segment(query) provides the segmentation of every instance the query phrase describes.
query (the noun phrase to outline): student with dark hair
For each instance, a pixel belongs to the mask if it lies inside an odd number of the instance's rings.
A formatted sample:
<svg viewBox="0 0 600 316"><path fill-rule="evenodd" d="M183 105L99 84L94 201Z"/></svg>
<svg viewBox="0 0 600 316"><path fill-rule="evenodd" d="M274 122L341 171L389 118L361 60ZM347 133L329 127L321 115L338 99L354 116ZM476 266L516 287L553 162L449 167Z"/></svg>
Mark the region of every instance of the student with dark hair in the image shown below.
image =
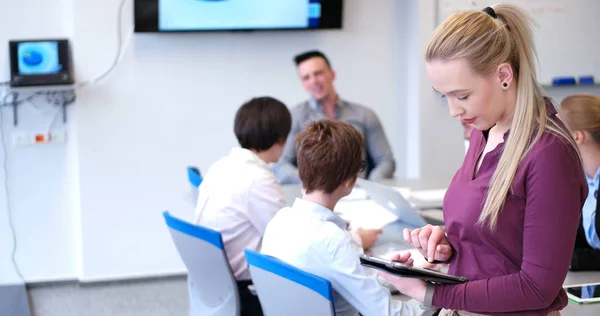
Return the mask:
<svg viewBox="0 0 600 316"><path fill-rule="evenodd" d="M279 211L267 226L265 233L261 252L279 259L298 268L331 281L336 294L334 304L337 316L372 315L417 315L424 312L415 301L403 303L391 299L390 293L379 284L375 275L367 273L359 262L359 255L353 247L352 239L347 232L347 223L333 212L336 203L351 192L360 171L364 168L363 151L364 143L361 135L352 125L339 121L327 119L310 123L295 139L297 151L299 174L304 190L302 198L297 198L292 206ZM399 290L408 295L416 295L407 281L405 287L400 286ZM411 265L410 252L397 259Z"/></svg>
<svg viewBox="0 0 600 316"><path fill-rule="evenodd" d="M308 100L301 103L291 110L293 120L292 127L283 155L279 163L274 166L275 174L282 184L299 183L297 159L295 148L295 137L309 122L327 118L343 121L354 126L365 139L365 148L361 154L367 165L365 170L359 172L358 177L374 180L392 178L395 170L395 163L391 148L382 126L374 111L364 106L341 99L333 85L336 75L328 58L321 51L307 51L294 57L294 62L303 86L310 96Z"/></svg>
<svg viewBox="0 0 600 316"><path fill-rule="evenodd" d="M233 148L229 154L219 160L210 167L200 186L196 214L196 224L221 232L227 256L238 285L242 307L242 315L262 315L258 298L250 293L247 287L252 283L244 253L245 248L259 251L263 234L267 224L279 209L285 205L284 195L280 186L268 164L279 160L291 126L291 116L288 109L282 102L270 97L259 97L251 100L242 105L235 115L234 131L241 148Z"/></svg>

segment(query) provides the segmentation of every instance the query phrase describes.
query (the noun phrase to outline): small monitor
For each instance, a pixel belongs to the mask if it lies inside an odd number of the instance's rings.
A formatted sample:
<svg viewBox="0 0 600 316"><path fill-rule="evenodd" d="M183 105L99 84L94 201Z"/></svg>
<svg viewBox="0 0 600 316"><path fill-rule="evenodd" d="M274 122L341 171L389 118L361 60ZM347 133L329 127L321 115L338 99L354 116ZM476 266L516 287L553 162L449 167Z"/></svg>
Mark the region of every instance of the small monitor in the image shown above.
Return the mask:
<svg viewBox="0 0 600 316"><path fill-rule="evenodd" d="M37 86L54 85L66 85L73 84L73 78L71 68L71 61L69 49L69 42L65 39L49 39L45 40L24 40L18 41L14 40L9 42L9 49L11 76L11 87Z"/></svg>

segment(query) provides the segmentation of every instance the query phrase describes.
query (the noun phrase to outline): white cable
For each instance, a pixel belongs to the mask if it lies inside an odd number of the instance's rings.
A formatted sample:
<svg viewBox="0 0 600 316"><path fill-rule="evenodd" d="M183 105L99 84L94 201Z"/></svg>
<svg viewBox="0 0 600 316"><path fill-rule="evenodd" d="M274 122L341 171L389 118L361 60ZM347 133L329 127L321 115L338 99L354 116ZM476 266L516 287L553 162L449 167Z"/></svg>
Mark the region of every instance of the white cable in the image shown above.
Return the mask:
<svg viewBox="0 0 600 316"><path fill-rule="evenodd" d="M117 53L110 67L103 73L97 77L93 79L77 84L74 90L78 90L85 87L99 82L109 75L116 67L122 58L122 56L127 45L123 46L122 29L122 18L124 6L127 0L121 0L118 10L117 23ZM127 43L129 43L129 40L133 31L133 26L130 32L128 32Z"/></svg>
<svg viewBox="0 0 600 316"><path fill-rule="evenodd" d="M46 135L50 133L52 128L54 125L56 120L60 113L62 113L63 109L60 107L58 107L48 125L44 132Z"/></svg>
<svg viewBox="0 0 600 316"><path fill-rule="evenodd" d="M6 137L4 127L4 109L0 106L0 143L4 154L3 157L2 166L4 173L4 185L9 224L13 240L11 255L11 260L15 270L20 279L24 282L26 282L20 270L16 261L16 253L18 248L16 232L12 217L12 207L10 190L9 186L8 163L8 149L6 143ZM121 0L118 10L117 27L117 53L111 66L103 73L97 77L89 81L83 82L76 86L75 91L89 85L97 83L109 75L116 67L122 59L125 50L127 46L123 46L122 35L122 16L124 5L127 0ZM49 132L61 110L59 107L49 124L47 131ZM3 88L11 82L0 82L0 87L2 87L2 93L0 93L0 100L3 100L6 94ZM133 25L131 29L128 33L126 40L128 44L133 33L134 28ZM29 102L31 106L37 110L41 109L31 102L29 97L25 101Z"/></svg>
<svg viewBox="0 0 600 316"><path fill-rule="evenodd" d="M10 190L9 186L8 163L8 155L9 155L6 143L6 138L4 126L4 114L3 116L4 109L0 107L0 141L3 151L3 158L2 165L4 173L4 185L6 200L6 204L9 224L12 236L12 241L11 260L13 264L15 270L17 274L23 282L26 282L20 270L16 261L17 243L16 229L15 228L12 217L12 207Z"/></svg>
<svg viewBox="0 0 600 316"><path fill-rule="evenodd" d="M55 110L51 112L49 111L45 111L44 112L43 107L35 105L33 101L34 100L28 99L24 100L37 112L41 115L46 115L50 113L51 113L52 117L47 127L43 132L46 134L49 134L51 130L55 123L56 119L62 111L63 110L61 106L54 103L53 102L51 108L55 108Z"/></svg>
<svg viewBox="0 0 600 316"><path fill-rule="evenodd" d="M4 126L4 109L0 106L0 142L3 152L3 157L2 166L4 173L4 187L5 191L7 212L9 224L12 236L12 241L11 260L15 270L20 279L24 282L26 282L20 270L16 261L16 253L18 248L16 230L13 222L11 197L9 184L8 163L8 149L6 143L6 138ZM124 5L127 0L122 0L119 5L117 27L117 49L117 53L110 68L106 70L103 74L89 81L81 83L76 87L76 91L88 85L94 84L100 81L113 71L121 60L123 56L124 51L127 46L122 46L122 21L121 23ZM62 108L58 108L47 128L46 131L49 132ZM6 94L3 88L11 82L0 82L1 91L0 96L0 100L3 100ZM41 110L27 97L26 101L36 110ZM133 26L127 36L127 44L130 40L134 29Z"/></svg>

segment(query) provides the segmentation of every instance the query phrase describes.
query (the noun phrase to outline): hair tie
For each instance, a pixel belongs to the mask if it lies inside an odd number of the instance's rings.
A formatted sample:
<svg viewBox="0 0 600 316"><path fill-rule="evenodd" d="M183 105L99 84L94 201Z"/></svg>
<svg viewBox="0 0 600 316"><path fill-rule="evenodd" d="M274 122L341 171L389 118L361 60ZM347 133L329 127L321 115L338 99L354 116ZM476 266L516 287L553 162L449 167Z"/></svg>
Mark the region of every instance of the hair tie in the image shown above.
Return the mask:
<svg viewBox="0 0 600 316"><path fill-rule="evenodd" d="M498 17L493 8L489 7L487 7L482 10L483 11L485 12L495 19L499 18Z"/></svg>

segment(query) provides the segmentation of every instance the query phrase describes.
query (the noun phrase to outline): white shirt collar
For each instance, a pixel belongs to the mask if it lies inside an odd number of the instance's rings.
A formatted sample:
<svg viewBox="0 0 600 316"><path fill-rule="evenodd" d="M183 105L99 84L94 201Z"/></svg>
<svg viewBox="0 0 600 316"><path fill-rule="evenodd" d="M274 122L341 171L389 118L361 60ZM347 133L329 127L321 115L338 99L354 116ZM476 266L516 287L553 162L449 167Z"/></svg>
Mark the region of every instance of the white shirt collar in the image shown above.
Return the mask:
<svg viewBox="0 0 600 316"><path fill-rule="evenodd" d="M591 178L586 174L586 178L589 186L590 185L600 181L600 168L598 168L598 169L594 177L595 178Z"/></svg>
<svg viewBox="0 0 600 316"><path fill-rule="evenodd" d="M310 211L311 215L323 221L327 221L336 224L339 228L343 230L347 229L348 223L340 217L331 210L319 204L306 200L300 198L296 198L292 206L292 209L299 209L302 211Z"/></svg>
<svg viewBox="0 0 600 316"><path fill-rule="evenodd" d="M250 150L243 148L237 147L233 147L230 153L230 156L238 158L245 161L252 161L257 163L266 167L268 167L268 164L254 153Z"/></svg>

